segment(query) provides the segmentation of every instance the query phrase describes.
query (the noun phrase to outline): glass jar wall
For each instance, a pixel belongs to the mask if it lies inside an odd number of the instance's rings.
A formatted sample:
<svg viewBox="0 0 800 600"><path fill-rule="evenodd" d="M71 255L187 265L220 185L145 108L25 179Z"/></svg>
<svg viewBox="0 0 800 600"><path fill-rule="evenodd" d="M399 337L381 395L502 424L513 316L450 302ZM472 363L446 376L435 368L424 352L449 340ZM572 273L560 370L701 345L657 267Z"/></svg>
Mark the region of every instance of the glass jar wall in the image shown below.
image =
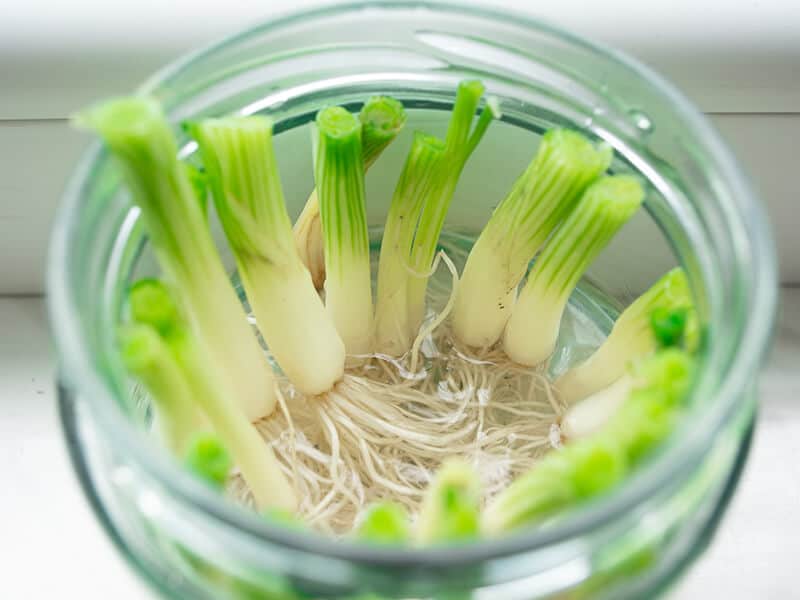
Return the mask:
<svg viewBox="0 0 800 600"><path fill-rule="evenodd" d="M775 304L774 255L764 215L736 164L709 124L679 94L640 64L545 25L521 17L462 7L399 2L354 4L312 11L268 22L174 64L146 83L143 89L160 100L176 126L185 119L232 113L268 113L276 122L276 147L290 213L296 217L313 181L308 123L320 107L331 104L357 105L373 93L388 93L402 100L410 110L407 131L368 175L369 223L380 226L412 129L443 132L457 83L464 78L480 78L501 103L504 118L489 130L463 177L448 217L447 230L477 233L533 153L541 132L556 125L576 128L615 147L615 172L634 171L649 182L646 210L627 227L589 272L601 292L577 309L613 311L632 292L640 291L676 262L685 265L707 334L690 418L652 462L615 491L551 527L453 549L400 550L368 548L307 533L279 529L217 497L186 474L149 442L146 432L146 407L133 398L114 350L113 330L120 315L123 288L133 275L153 272L153 258L109 156L97 147L88 153L74 175L56 224L50 257L49 304L60 364L60 409L74 462L100 518L126 555L166 596L180 598L350 598L369 592L392 598L417 598L462 593L493 600L551 597L638 597L662 589L705 544L736 480L755 415L754 383L769 339ZM591 320L607 330L611 321L600 311ZM195 149L183 136L185 154Z"/></svg>

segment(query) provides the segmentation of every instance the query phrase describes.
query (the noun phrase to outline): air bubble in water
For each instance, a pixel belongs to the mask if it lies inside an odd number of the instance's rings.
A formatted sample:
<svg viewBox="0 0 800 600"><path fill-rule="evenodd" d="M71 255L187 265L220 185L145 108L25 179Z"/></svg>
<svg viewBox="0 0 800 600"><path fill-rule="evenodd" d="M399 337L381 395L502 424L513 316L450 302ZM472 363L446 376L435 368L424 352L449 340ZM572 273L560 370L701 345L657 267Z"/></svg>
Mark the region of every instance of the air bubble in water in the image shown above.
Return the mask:
<svg viewBox="0 0 800 600"><path fill-rule="evenodd" d="M651 133L653 129L653 125L651 120L647 114L637 109L635 109L628 112L635 126L643 133Z"/></svg>

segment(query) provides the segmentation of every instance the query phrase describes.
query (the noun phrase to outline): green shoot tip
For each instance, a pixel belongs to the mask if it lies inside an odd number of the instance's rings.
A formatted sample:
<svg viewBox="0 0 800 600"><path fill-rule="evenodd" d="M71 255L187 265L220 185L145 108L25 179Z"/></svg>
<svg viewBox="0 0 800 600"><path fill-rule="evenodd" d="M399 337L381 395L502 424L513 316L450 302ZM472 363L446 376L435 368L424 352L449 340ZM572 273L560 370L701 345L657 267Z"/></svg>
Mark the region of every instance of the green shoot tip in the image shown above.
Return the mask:
<svg viewBox="0 0 800 600"><path fill-rule="evenodd" d="M578 498L591 498L609 489L622 480L627 471L627 462L625 453L622 446L609 437L601 438L596 437L570 445L562 451L566 453L573 467L573 484Z"/></svg>
<svg viewBox="0 0 800 600"><path fill-rule="evenodd" d="M388 137L395 137L403 127L407 119L407 115L401 102L393 98L385 96L375 96L368 99L359 114L359 119L365 128L375 133L379 133Z"/></svg>
<svg viewBox="0 0 800 600"><path fill-rule="evenodd" d="M357 531L357 536L361 541L380 544L392 545L405 543L410 537L408 515L404 507L398 504L390 502L380 502L369 507Z"/></svg>
<svg viewBox="0 0 800 600"><path fill-rule="evenodd" d="M215 435L207 433L200 433L190 443L185 459L185 463L189 470L215 488L221 488L225 483L233 464L231 457L226 449Z"/></svg>
<svg viewBox="0 0 800 600"><path fill-rule="evenodd" d="M461 95L462 94L468 95L476 99L476 100L482 96L485 90L484 84L479 80L464 80L459 83L457 94Z"/></svg>
<svg viewBox="0 0 800 600"><path fill-rule="evenodd" d="M460 460L449 460L442 465L429 488L420 515L418 527L418 537L421 542L449 542L475 538L479 532L480 483L477 474L472 466Z"/></svg>
<svg viewBox="0 0 800 600"><path fill-rule="evenodd" d="M149 325L156 329L162 335L168 335L180 321L179 310L170 292L164 283L156 279L149 278L136 281L130 288L128 297L131 316L134 322Z"/></svg>
<svg viewBox="0 0 800 600"><path fill-rule="evenodd" d="M361 124L355 116L344 108L339 106L333 106L320 110L317 114L316 123L321 133L333 139L339 139L348 138L356 133L360 130Z"/></svg>
<svg viewBox="0 0 800 600"><path fill-rule="evenodd" d="M547 148L551 148L555 151L561 165L571 170L583 172L587 170L593 172L603 172L609 165L613 155L613 149L607 143L594 144L581 133L567 129L550 129L542 136L542 144Z"/></svg>
<svg viewBox="0 0 800 600"><path fill-rule="evenodd" d="M120 327L117 334L118 342L122 359L127 369L135 373L151 365L161 357L159 350L163 343L157 331L149 325L143 324L127 324Z"/></svg>
<svg viewBox="0 0 800 600"><path fill-rule="evenodd" d="M689 389L694 371L694 361L689 353L676 347L671 347L658 352L650 358L639 363L634 370L636 382L635 392L646 392L651 391L658 394L666 400L669 405L674 405L683 401L685 395Z"/></svg>
<svg viewBox="0 0 800 600"><path fill-rule="evenodd" d="M581 204L586 207L597 205L602 205L609 215L622 222L626 221L640 206L644 198L644 190L640 182L636 177L625 175L615 175L600 178L587 189ZM579 205L579 210L583 210Z"/></svg>
<svg viewBox="0 0 800 600"><path fill-rule="evenodd" d="M669 308L662 306L654 309L651 315L651 324L654 335L660 347L665 348L682 345L683 340L689 314L688 308Z"/></svg>
<svg viewBox="0 0 800 600"><path fill-rule="evenodd" d="M164 120L164 114L160 105L155 99L143 96L131 96L115 98L93 105L73 115L70 120L72 125L80 129L93 130L97 131L113 146L118 142L125 141L132 136L145 138L150 135L154 124L160 125Z"/></svg>

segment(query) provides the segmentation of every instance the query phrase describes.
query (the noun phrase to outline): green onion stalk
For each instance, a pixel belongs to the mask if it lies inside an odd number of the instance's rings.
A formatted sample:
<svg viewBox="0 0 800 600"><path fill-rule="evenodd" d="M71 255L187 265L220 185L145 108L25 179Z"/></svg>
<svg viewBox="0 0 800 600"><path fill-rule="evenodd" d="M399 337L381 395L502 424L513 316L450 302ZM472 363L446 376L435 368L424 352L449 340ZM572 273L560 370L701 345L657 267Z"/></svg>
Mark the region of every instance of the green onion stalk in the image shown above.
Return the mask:
<svg viewBox="0 0 800 600"><path fill-rule="evenodd" d="M278 364L296 388L306 394L320 394L330 389L343 375L345 355L344 345L312 282L308 271L298 255L286 209L272 142L272 122L264 116L209 119L190 125L190 132L198 142L218 215L236 259L240 275L259 328Z"/></svg>
<svg viewBox="0 0 800 600"><path fill-rule="evenodd" d="M192 328L207 348L220 368L231 392L226 401L238 405L248 418L255 420L271 413L275 405L272 373L247 320L220 258L206 220L203 205L194 191L200 182L190 179L189 170L177 157L177 144L160 106L153 98L130 97L112 100L90 108L76 116L74 123L99 134L121 167L123 177L138 208L161 269L188 312Z"/></svg>
<svg viewBox="0 0 800 600"><path fill-rule="evenodd" d="M595 392L573 404L562 418L560 425L562 437L567 440L579 439L598 431L608 422L624 403L631 391L636 388L636 364L632 358L627 364L627 371L607 387ZM649 319L644 315L639 315L649 333L641 334L655 340L651 347L647 346L646 351L677 347L683 347L690 352L694 350L693 332L696 331L691 304L687 305L683 302L673 302L670 308L663 303L654 302L649 306L652 310ZM676 269L671 272L642 297L650 295L653 290L663 286L664 281L674 277L680 278L681 272ZM684 279L678 286L683 286L684 300L688 300L688 288ZM644 354L636 358L641 361Z"/></svg>
<svg viewBox="0 0 800 600"><path fill-rule="evenodd" d="M461 459L451 458L444 462L435 475L426 492L416 526L416 542L421 545L451 545L464 544L476 541L480 537L481 519L480 515L481 489L479 476L473 467ZM476 569L459 581L447 586L447 590L435 594L435 600L468 600L474 596L469 589L476 586L481 574L480 569Z"/></svg>
<svg viewBox="0 0 800 600"><path fill-rule="evenodd" d="M675 339L675 330L683 331L685 325L681 320L695 321L690 288L684 270L677 267L663 276L650 288L626 308L617 319L606 341L584 362L572 368L558 378L555 385L564 401L569 405L598 392L612 384L626 373L632 361L651 354L662 344L668 345L681 340ZM664 324L657 328L650 326L653 318L659 319L659 315L667 315L660 317ZM658 336L665 338L660 343Z"/></svg>
<svg viewBox="0 0 800 600"><path fill-rule="evenodd" d="M559 423L562 439L567 441L580 439L597 432L605 425L624 403L634 386L633 378L630 373L625 373L608 386L597 391L582 399L570 407L561 419Z"/></svg>
<svg viewBox="0 0 800 600"><path fill-rule="evenodd" d="M460 280L452 317L453 332L458 340L472 347L487 347L499 341L516 299L517 288L535 254L574 207L584 190L608 168L613 154L609 145L595 146L577 132L556 128L545 133L536 154L504 200L498 205L470 252Z"/></svg>
<svg viewBox="0 0 800 600"><path fill-rule="evenodd" d="M202 433L193 437L184 454L184 463L188 470L213 487L221 490L227 481L233 466L233 460L228 451L217 436L209 433Z"/></svg>
<svg viewBox="0 0 800 600"><path fill-rule="evenodd" d="M638 209L644 197L643 189L638 180L630 176L605 176L588 187L575 207L547 243L537 259L519 296L504 330L503 345L507 355L514 361L526 365L538 365L549 357L555 346L563 313L571 293L586 269L622 226Z"/></svg>
<svg viewBox="0 0 800 600"><path fill-rule="evenodd" d="M118 342L123 363L128 372L141 382L152 399L155 411L155 423L154 428L174 455L183 456L195 436L206 427L205 418L195 403L193 395L184 373L172 355L169 346L151 326L138 324L127 324L120 327L118 334Z"/></svg>
<svg viewBox="0 0 800 600"><path fill-rule="evenodd" d="M603 431L619 441L625 451L628 462L635 465L643 461L653 449L663 442L673 431L682 411L695 371L694 359L686 350L679 348L668 348L657 353L637 366L633 371L634 388L619 411L615 414Z"/></svg>
<svg viewBox="0 0 800 600"><path fill-rule="evenodd" d="M359 120L362 125L362 162L365 172L397 136L405 125L406 115L402 104L393 98L382 96L376 96L368 99L359 114ZM326 275L324 244L319 202L316 188L310 195L294 226L294 238L301 259L309 270L316 289L322 289Z"/></svg>
<svg viewBox="0 0 800 600"><path fill-rule="evenodd" d="M315 175L320 212L323 229L325 272L325 305L344 344L347 354L364 355L372 351L373 314L369 239L367 226L362 151L362 123L342 107L330 107L319 112L316 119L317 151L315 163Z"/></svg>
<svg viewBox="0 0 800 600"><path fill-rule="evenodd" d="M367 508L363 518L356 529L356 539L366 543L380 545L404 545L411 539L411 527L409 517L404 507L392 502L385 501L373 504Z"/></svg>
<svg viewBox="0 0 800 600"><path fill-rule="evenodd" d="M441 466L426 492L416 526L416 541L421 544L456 543L473 540L478 537L480 529L480 505L481 491L478 475L470 465L458 459L450 459Z"/></svg>
<svg viewBox="0 0 800 600"><path fill-rule="evenodd" d="M604 492L620 482L628 471L625 454L619 444L609 437L598 437L593 439L569 445L562 449L554 451L542 458L538 464L513 482L488 505L483 515L482 528L486 535L493 536L540 521Z"/></svg>
<svg viewBox="0 0 800 600"><path fill-rule="evenodd" d="M226 588L231 599L242 600L294 600L298 598L288 577L268 572L247 570L233 574L220 568L181 544L176 544L176 548L187 563L193 575L199 575L204 583L208 583L216 588ZM200 434L194 438L184 457L184 467L215 490L222 492L232 470L233 461L227 449L218 437L212 434ZM264 511L265 518L291 528L299 528L297 517L291 512L278 508L271 508Z"/></svg>
<svg viewBox="0 0 800 600"><path fill-rule="evenodd" d="M686 351L676 348L669 348L651 356L638 366L634 375L635 384L620 408L601 429L582 439L574 441L542 458L536 466L516 480L492 500L483 514L482 529L486 535L497 535L546 520L568 509L587 502L615 486L633 469L639 466L672 432L683 409L694 371L693 359Z"/></svg>
<svg viewBox="0 0 800 600"><path fill-rule="evenodd" d="M427 284L440 233L459 178L467 160L481 140L492 120L501 115L495 100L488 101L473 130L471 125L485 87L478 81L464 81L459 86L453 111L445 139L416 132L390 205L380 251L376 311L376 344L378 351L395 356L404 354L409 349L423 319Z"/></svg>
<svg viewBox="0 0 800 600"><path fill-rule="evenodd" d="M297 505L294 491L285 477L271 447L266 445L256 429L242 413L229 403L231 388L222 376L213 357L193 334L181 317L179 309L166 286L156 280L145 280L132 287L129 298L131 318L136 326L149 328L153 336L159 337L169 350L159 357L164 363L161 368L172 375L179 372L183 387L188 387L191 399L203 413L214 432L234 458L260 509L275 508L293 511ZM175 390L171 381L147 386L160 393L172 394ZM154 400L158 407L175 400L176 396L158 396ZM134 360L131 346L127 345L126 365Z"/></svg>

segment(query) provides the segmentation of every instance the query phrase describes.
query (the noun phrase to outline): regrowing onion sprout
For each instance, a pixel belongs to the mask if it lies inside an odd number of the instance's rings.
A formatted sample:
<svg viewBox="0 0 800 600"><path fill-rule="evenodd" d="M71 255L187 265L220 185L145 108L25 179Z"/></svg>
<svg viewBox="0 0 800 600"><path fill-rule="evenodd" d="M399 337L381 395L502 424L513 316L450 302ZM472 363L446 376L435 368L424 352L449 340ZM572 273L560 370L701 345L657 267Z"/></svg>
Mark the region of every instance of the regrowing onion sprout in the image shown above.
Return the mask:
<svg viewBox="0 0 800 600"><path fill-rule="evenodd" d="M633 390L625 398L621 407L599 431L546 456L526 475L518 479L492 501L484 514L484 529L487 535L499 534L524 524L530 524L550 517L564 508L591 499L619 482L629 470L637 465L655 445L661 442L670 432L683 406L683 401L691 380L693 361L686 352L678 349L668 349L650 358L637 369Z"/></svg>
<svg viewBox="0 0 800 600"><path fill-rule="evenodd" d="M167 344L152 326L139 324L130 324L120 327L118 335L121 355L126 369L143 383L157 407L158 429L168 447L179 457L185 452L191 439L200 429L203 417L195 402L192 392L181 369Z"/></svg>
<svg viewBox="0 0 800 600"><path fill-rule="evenodd" d="M95 130L104 140L118 162L134 203L138 206L156 256L165 276L188 311L194 330L214 356L214 361L223 372L232 391L231 400L238 403L249 418L255 420L271 413L274 407L273 379L226 274L206 221L203 205L196 195L188 169L177 159L177 146L159 104L151 99L134 97L108 101L79 114L75 121L78 125Z"/></svg>
<svg viewBox="0 0 800 600"><path fill-rule="evenodd" d="M317 148L315 176L324 238L325 284L325 304L342 339L348 354L365 354L371 351L373 312L368 231L366 217L362 139L362 126L358 119L341 107L330 107L317 114Z"/></svg>
<svg viewBox="0 0 800 600"><path fill-rule="evenodd" d="M225 447L217 437L211 434L198 434L190 442L185 454L185 464L190 471L214 487L221 487L226 483L233 466L233 461Z"/></svg>
<svg viewBox="0 0 800 600"><path fill-rule="evenodd" d="M558 129L545 133L534 158L503 201L499 204L473 246L461 277L453 315L453 326L456 337L471 347L488 347L500 339L516 299L516 292L532 258L572 208L585 188L608 168L611 158L611 148L604 145L596 147L577 132Z"/></svg>
<svg viewBox="0 0 800 600"><path fill-rule="evenodd" d="M480 529L480 510L481 494L479 477L470 465L461 461L451 460L442 465L428 489L420 511L416 536L419 542L424 544L463 541L478 537Z"/></svg>
<svg viewBox="0 0 800 600"><path fill-rule="evenodd" d="M496 102L489 99L475 127L471 132L473 118L484 89L479 81L465 81L459 86L451 120L444 140L417 131L391 201L381 246L377 286L376 329L376 346L378 351L398 357L408 351L424 316L425 298L429 273L442 227L460 175L469 157L484 135L491 121L501 115Z"/></svg>
<svg viewBox="0 0 800 600"><path fill-rule="evenodd" d="M410 538L410 525L408 515L403 506L390 502L380 502L372 505L367 509L357 531L358 538L366 542L377 544L394 545L407 543Z"/></svg>
<svg viewBox="0 0 800 600"><path fill-rule="evenodd" d="M314 528L368 544L391 545L458 544L551 520L615 487L672 432L685 407L699 333L686 275L676 267L621 313L606 341L589 358L551 382L548 367L570 296L592 261L642 204L646 192L637 177L608 173L613 150L567 128L545 132L531 162L488 220L471 251L450 243L443 224L466 163L501 109L477 80L459 84L445 139L416 130L393 193L376 262L369 249L364 173L402 130L407 116L399 100L383 96L369 98L357 116L337 105L320 109L313 123L315 187L293 229L285 204L268 116L226 116L189 123L185 130L197 141L202 170L178 159L176 140L158 104L148 97L113 100L82 113L77 122L98 132L117 159L164 276L133 283L117 338L123 366L146 389L164 445L194 474L277 523ZM259 348L224 269L211 235L205 199L208 188L266 349Z"/></svg>
<svg viewBox="0 0 800 600"><path fill-rule="evenodd" d="M607 339L586 361L571 369L557 380L556 384L562 397L568 404L572 404L608 386L625 374L631 361L645 356L655 351L657 344L656 335L665 328L653 329L650 321L664 311L674 319L674 309L691 310L692 306L690 291L685 274L681 268L675 268L665 275L621 313Z"/></svg>
<svg viewBox="0 0 800 600"><path fill-rule="evenodd" d="M697 324L685 273L679 268L675 268L664 276L625 310L616 321L609 336L599 349L583 363L565 373L556 383L563 399L570 407L561 422L561 432L566 437L574 439L590 434L603 426L622 404L635 383L630 372L632 364L662 347L683 346L693 350L696 346Z"/></svg>
<svg viewBox="0 0 800 600"><path fill-rule="evenodd" d="M207 418L211 426L234 457L260 508L274 507L292 510L297 506L293 490L281 471L271 448L265 445L252 424L231 400L228 384L204 347L183 322L178 308L166 287L157 280L142 280L132 287L129 300L132 320L143 327L148 327L169 349L162 358L168 366L168 375L182 377L181 387L187 387L193 400ZM152 390L170 392L171 381L162 385L149 383ZM128 363L135 348L127 345ZM170 403L171 397L159 400L160 405ZM149 348L142 349L149 353Z"/></svg>
<svg viewBox="0 0 800 600"><path fill-rule="evenodd" d="M285 204L272 143L272 122L265 117L253 116L206 120L192 125L189 130L198 142L219 217L236 257L239 273L260 329L279 365L298 389L309 394L318 394L328 390L343 374L345 355L344 345L297 252Z"/></svg>
<svg viewBox="0 0 800 600"><path fill-rule="evenodd" d="M630 176L619 175L603 177L589 187L541 252L512 310L503 334L503 346L510 358L522 364L536 365L548 358L555 346L562 315L570 294L589 265L622 226L638 209L643 199L643 190L638 180Z"/></svg>
<svg viewBox="0 0 800 600"><path fill-rule="evenodd" d="M403 128L406 120L406 115L402 104L393 98L382 96L376 96L367 100L359 115L362 126L362 161L365 171L373 164L385 149L397 136ZM322 228L318 198L316 188L309 197L294 227L295 240L301 260L308 268L317 289L321 289L325 280L325 265Z"/></svg>

